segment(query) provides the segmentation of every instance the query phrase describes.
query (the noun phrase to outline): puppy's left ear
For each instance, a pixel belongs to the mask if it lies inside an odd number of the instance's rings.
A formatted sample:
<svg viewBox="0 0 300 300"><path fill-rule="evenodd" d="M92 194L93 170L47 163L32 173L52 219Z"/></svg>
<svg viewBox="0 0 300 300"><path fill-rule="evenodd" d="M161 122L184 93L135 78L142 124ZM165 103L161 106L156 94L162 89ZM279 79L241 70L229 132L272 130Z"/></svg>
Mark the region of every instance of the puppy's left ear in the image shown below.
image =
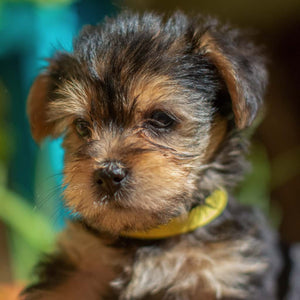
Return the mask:
<svg viewBox="0 0 300 300"><path fill-rule="evenodd" d="M240 130L250 126L255 118L260 107L261 107L265 89L267 82L267 73L264 64L263 58L252 44L243 40L236 31L223 32L223 34L207 31L199 40L198 46L204 56L208 57L211 62L215 65L226 86L228 94L230 95L232 107L234 115L236 127Z"/></svg>

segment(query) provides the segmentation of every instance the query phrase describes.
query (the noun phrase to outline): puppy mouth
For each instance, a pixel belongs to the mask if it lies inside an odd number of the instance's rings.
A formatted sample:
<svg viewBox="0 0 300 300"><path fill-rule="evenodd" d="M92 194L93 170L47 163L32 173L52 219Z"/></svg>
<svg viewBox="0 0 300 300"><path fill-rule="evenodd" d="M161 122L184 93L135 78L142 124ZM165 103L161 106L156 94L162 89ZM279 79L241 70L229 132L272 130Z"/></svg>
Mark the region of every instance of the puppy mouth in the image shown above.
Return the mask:
<svg viewBox="0 0 300 300"><path fill-rule="evenodd" d="M124 196L121 190L117 190L119 191L112 193L114 192L105 193L101 192L96 198L94 201L94 205L97 206L106 206L110 204L112 204L117 207L121 207L122 201L124 197Z"/></svg>
<svg viewBox="0 0 300 300"><path fill-rule="evenodd" d="M110 202L114 201L114 200L115 199L109 195L105 194L101 196L93 202L94 206L105 206L109 204ZM112 199L113 198L113 201Z"/></svg>
<svg viewBox="0 0 300 300"><path fill-rule="evenodd" d="M113 183L107 184L109 183L101 183L101 182L94 184L94 199L93 203L95 207L102 207L109 206L115 208L125 208L128 206L128 202L130 194L131 192L132 194L132 189L129 188L129 180L125 180L124 182L115 184Z"/></svg>

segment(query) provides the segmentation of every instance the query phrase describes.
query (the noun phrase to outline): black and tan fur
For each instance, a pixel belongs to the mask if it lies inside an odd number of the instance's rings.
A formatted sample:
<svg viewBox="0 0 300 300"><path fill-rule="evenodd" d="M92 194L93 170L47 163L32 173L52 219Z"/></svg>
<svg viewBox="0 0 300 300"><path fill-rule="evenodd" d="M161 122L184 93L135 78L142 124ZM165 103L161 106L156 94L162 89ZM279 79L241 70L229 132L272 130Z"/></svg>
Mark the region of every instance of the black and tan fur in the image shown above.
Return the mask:
<svg viewBox="0 0 300 300"><path fill-rule="evenodd" d="M186 234L160 240L138 240L122 237L122 232L129 230L146 230L168 222L173 218L186 213L195 205L205 205L205 198L217 188L225 188L229 193L241 179L247 165L244 158L248 145L244 132L253 122L261 106L267 78L263 59L259 52L239 31L220 25L214 19L199 17L190 19L178 12L166 20L154 14L139 15L124 13L114 19L107 19L103 25L85 27L75 41L73 53L58 52L50 61L49 66L35 81L29 95L28 112L34 139L39 143L47 136L56 137L64 135L65 162L64 175L64 196L66 205L79 214L81 219L70 223L57 243L57 252L46 258L39 268L40 280L22 294L25 300L45 299L205 299L275 299L275 281L278 269L275 240L260 214L254 209L239 204L230 196L229 203L224 213L208 225ZM98 169L105 168L110 161L117 162L119 168L126 170L126 183L111 196L100 189L94 175ZM79 128L84 131L83 136L78 133Z"/></svg>

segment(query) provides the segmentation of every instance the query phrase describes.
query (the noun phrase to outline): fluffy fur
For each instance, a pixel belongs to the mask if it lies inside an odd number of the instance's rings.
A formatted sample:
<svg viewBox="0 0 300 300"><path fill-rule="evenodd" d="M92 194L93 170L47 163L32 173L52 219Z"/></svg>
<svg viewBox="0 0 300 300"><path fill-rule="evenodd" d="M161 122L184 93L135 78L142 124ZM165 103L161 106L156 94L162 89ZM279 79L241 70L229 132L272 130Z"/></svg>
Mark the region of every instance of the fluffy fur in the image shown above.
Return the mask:
<svg viewBox="0 0 300 300"><path fill-rule="evenodd" d="M212 299L275 299L275 284L279 263L276 251L276 242L260 214L254 209L240 205L231 197L224 213L208 225L187 234L160 240L143 241L121 237L123 231L130 230L146 230L168 222L174 217L185 214L195 205L205 205L205 198L216 189L222 187L229 192L241 179L247 164L244 159L247 143L244 132L253 122L262 103L267 77L263 59L256 47L246 40L241 33L226 26L220 26L216 20L201 17L189 18L179 12L167 19L153 14L140 15L124 13L114 19L108 19L102 25L85 27L75 41L73 53L58 52L50 61L49 66L35 81L29 95L28 110L33 136L38 143L48 136L64 136L65 161L64 176L64 196L66 205L79 214L81 219L70 223L58 243L57 252L49 256L39 267L40 280L24 292L24 299ZM126 176L121 188L110 194L103 187L103 181L95 178L98 170L104 171L113 162Z"/></svg>

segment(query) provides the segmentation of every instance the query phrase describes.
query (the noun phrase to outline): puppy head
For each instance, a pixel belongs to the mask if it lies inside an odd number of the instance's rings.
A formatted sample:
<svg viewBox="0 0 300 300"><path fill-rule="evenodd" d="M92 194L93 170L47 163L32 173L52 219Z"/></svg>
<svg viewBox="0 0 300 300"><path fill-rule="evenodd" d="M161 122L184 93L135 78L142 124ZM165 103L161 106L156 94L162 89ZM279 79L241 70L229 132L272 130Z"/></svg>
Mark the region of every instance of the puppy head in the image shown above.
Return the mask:
<svg viewBox="0 0 300 300"><path fill-rule="evenodd" d="M124 14L99 26L86 26L74 44L74 53L59 53L51 60L48 69L36 79L29 94L28 111L33 136L38 143L47 136L56 137L64 134L65 161L64 182L66 187L64 193L66 204L81 215L90 225L116 234L125 230L141 230L157 226L189 210L196 200L194 196L203 166L214 160L215 154L222 150L222 142L232 127L239 131L251 125L261 103L266 77L262 61L251 44L244 42L236 31L220 27L212 20L206 21L202 19L190 20L180 13L163 22L160 17L148 14L142 16Z"/></svg>

